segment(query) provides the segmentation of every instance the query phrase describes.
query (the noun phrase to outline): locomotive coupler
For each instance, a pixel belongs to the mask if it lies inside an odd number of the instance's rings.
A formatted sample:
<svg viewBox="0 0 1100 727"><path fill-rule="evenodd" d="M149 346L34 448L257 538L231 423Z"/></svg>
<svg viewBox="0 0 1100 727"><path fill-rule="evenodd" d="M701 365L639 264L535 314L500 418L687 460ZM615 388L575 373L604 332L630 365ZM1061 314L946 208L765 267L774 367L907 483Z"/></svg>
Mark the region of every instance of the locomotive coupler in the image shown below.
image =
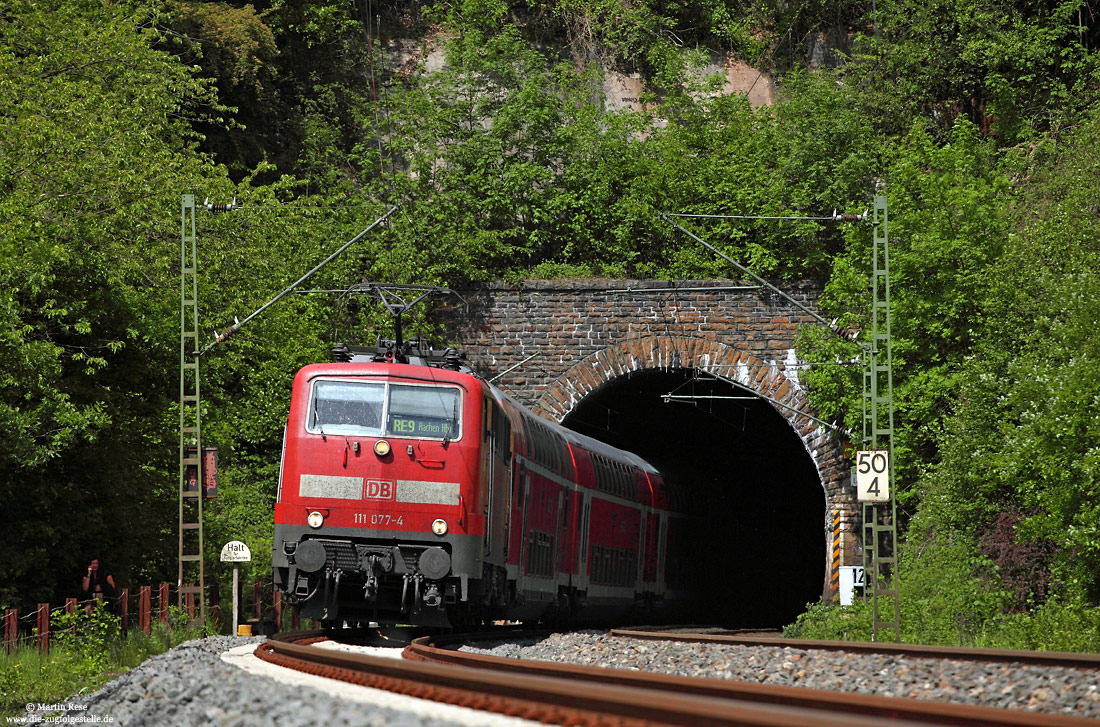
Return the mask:
<svg viewBox="0 0 1100 727"><path fill-rule="evenodd" d="M377 598L379 583L379 573L384 567L380 557L376 555L371 555L366 559L365 566L366 576L364 586L364 600L373 601Z"/></svg>
<svg viewBox="0 0 1100 727"><path fill-rule="evenodd" d="M310 590L308 579L303 576L296 578L296 584L293 590L288 590L287 595L289 602L294 605L301 605L313 599L320 587L320 583L316 583Z"/></svg>
<svg viewBox="0 0 1100 727"><path fill-rule="evenodd" d="M442 601L440 590L438 584L434 583L429 583L426 591L423 597L423 604L429 607L439 607Z"/></svg>

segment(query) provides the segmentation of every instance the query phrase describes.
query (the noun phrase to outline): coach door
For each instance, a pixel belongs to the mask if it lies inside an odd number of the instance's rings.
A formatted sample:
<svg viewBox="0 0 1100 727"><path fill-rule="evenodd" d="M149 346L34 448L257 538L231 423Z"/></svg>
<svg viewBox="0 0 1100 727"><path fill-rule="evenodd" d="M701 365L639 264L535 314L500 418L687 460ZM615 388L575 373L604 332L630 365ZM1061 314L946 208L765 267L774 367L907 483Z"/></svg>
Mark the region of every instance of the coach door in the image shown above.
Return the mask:
<svg viewBox="0 0 1100 727"><path fill-rule="evenodd" d="M668 546L668 518L667 513L658 513L657 567L656 580L658 593L663 593L666 586L666 580L665 576L666 568L666 564L665 559Z"/></svg>
<svg viewBox="0 0 1100 727"><path fill-rule="evenodd" d="M571 548L571 518L572 490L563 487L559 492L558 503L558 524L556 536L555 561L554 573L572 572L569 564L569 552Z"/></svg>
<svg viewBox="0 0 1100 727"><path fill-rule="evenodd" d="M485 551L493 562L502 563L506 560L508 549L508 517L511 474L511 430L510 423L498 405L487 398L487 404L485 414L485 426L486 448L489 453L487 511Z"/></svg>
<svg viewBox="0 0 1100 727"><path fill-rule="evenodd" d="M509 507L512 515L509 519L509 555L508 562L518 565L520 575L522 575L525 554L523 546L527 529L527 507L524 507L530 485L530 475L522 461L516 461L512 475L511 500Z"/></svg>

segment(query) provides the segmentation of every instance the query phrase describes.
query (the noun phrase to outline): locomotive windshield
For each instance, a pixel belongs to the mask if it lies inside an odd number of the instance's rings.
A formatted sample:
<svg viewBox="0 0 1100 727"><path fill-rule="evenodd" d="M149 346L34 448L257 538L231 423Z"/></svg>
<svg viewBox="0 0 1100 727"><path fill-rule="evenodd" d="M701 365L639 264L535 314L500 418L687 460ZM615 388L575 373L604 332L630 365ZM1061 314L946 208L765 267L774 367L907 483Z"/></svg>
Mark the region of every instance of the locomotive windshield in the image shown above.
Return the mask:
<svg viewBox="0 0 1100 727"><path fill-rule="evenodd" d="M319 381L315 383L308 429L321 433L378 436L382 434L382 416L385 394L385 384L377 383L334 381Z"/></svg>
<svg viewBox="0 0 1100 727"><path fill-rule="evenodd" d="M458 427L459 391L452 388L399 385L392 385L390 389L387 433L392 435L425 438L456 439Z"/></svg>
<svg viewBox="0 0 1100 727"><path fill-rule="evenodd" d="M320 380L314 383L306 429L312 433L363 436L392 436L427 439L457 439L460 433L460 418L461 402L459 389L451 387L423 385L387 384L379 382Z"/></svg>

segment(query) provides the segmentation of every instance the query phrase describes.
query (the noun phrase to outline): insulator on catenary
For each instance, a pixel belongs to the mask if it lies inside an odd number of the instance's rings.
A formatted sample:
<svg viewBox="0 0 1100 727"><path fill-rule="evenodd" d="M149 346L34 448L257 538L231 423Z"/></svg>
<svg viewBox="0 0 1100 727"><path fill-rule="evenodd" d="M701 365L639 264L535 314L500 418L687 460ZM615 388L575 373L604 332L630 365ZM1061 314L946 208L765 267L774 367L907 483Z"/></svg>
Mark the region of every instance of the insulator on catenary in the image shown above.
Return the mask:
<svg viewBox="0 0 1100 727"><path fill-rule="evenodd" d="M236 197L234 197L231 203L210 203L209 198L205 198L203 205L208 211L217 213L235 210L240 208Z"/></svg>
<svg viewBox="0 0 1100 727"><path fill-rule="evenodd" d="M834 221L853 222L859 222L868 219L868 212L866 209L862 214L856 215L846 215L838 213L834 208L833 217Z"/></svg>

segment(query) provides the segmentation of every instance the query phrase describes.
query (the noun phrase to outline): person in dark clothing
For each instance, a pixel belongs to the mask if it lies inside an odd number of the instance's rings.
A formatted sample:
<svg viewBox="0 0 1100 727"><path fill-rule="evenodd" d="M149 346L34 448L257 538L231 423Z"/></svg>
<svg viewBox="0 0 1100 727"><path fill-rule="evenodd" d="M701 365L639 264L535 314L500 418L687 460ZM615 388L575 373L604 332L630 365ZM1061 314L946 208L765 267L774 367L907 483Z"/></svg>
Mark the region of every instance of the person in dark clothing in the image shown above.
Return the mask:
<svg viewBox="0 0 1100 727"><path fill-rule="evenodd" d="M98 593L110 605L115 595L115 582L111 574L98 558L93 558L90 563L86 574L83 578L82 583L84 594L89 599L96 598Z"/></svg>

